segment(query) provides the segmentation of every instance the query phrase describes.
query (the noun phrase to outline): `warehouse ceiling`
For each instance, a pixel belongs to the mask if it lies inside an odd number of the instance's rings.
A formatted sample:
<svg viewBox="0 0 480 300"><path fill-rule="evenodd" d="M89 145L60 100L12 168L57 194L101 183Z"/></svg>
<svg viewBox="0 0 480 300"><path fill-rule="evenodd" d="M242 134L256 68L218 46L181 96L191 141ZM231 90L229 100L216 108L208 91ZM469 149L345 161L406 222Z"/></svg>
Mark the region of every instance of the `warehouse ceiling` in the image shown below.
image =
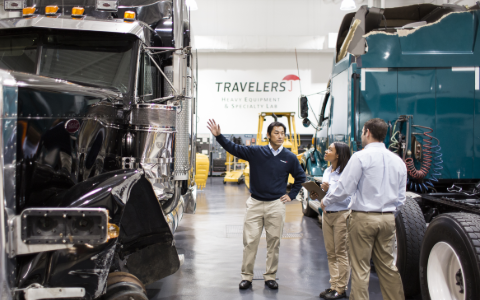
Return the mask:
<svg viewBox="0 0 480 300"><path fill-rule="evenodd" d="M423 3L441 4L446 3L462 5L474 5L474 0L455 1L451 0L422 1L414 0L353 0L357 9L346 11L340 9L342 0L234 0L196 0L196 10L192 11L192 24L195 47L201 52L290 52L296 49L300 52L334 52L336 36L342 20L345 14L356 11L362 5L366 5L380 7L383 2L386 8Z"/></svg>

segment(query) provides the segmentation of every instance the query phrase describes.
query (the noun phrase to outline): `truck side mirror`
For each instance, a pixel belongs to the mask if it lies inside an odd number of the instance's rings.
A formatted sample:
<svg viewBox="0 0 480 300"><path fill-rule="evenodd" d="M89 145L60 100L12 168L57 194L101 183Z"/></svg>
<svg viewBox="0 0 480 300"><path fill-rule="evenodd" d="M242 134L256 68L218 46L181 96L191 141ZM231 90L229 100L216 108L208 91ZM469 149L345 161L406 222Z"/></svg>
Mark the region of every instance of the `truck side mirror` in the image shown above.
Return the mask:
<svg viewBox="0 0 480 300"><path fill-rule="evenodd" d="M311 124L311 122L308 118L304 118L302 122L303 126L305 127L309 127Z"/></svg>
<svg viewBox="0 0 480 300"><path fill-rule="evenodd" d="M300 114L301 118L305 118L304 119L308 117L308 100L306 96L301 96L300 101Z"/></svg>

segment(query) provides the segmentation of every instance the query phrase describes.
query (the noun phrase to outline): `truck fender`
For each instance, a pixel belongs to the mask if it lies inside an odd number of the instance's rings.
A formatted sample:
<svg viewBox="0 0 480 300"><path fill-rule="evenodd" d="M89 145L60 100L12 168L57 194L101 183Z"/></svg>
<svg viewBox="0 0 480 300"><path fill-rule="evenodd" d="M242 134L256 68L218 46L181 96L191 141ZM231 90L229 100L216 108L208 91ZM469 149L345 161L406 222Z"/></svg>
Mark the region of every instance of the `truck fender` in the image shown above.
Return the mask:
<svg viewBox="0 0 480 300"><path fill-rule="evenodd" d="M112 262L117 257L123 259L129 272L136 276L145 284L158 280L178 270L180 264L177 252L173 242L173 236L150 182L145 177L142 171L132 170L120 170L101 174L78 184L66 191L59 193L54 197L50 198L44 206L61 207L100 207L108 209L110 218L109 222L120 227L119 238L111 239L106 243L98 246L85 245L73 245L70 249L59 250L35 254L23 258L28 261L20 266L17 286L25 287L33 283L39 283L46 286L63 287L84 287L87 297L91 299L98 298L103 293ZM139 257L145 260L139 262ZM160 270L151 271L156 268Z"/></svg>

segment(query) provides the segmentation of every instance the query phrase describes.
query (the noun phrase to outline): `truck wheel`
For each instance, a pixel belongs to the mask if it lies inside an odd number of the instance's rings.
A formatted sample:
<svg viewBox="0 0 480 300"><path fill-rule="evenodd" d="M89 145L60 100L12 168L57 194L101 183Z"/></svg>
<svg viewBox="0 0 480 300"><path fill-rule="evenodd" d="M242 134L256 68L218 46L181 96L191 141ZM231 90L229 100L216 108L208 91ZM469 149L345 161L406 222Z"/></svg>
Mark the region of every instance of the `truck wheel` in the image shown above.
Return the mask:
<svg viewBox="0 0 480 300"><path fill-rule="evenodd" d="M302 211L305 216L310 217L315 217L319 214L309 206L308 202L310 199L308 192L304 187L302 187L299 193L299 199L302 205Z"/></svg>
<svg viewBox="0 0 480 300"><path fill-rule="evenodd" d="M396 257L396 264L402 279L404 291L406 297L414 296L420 294L419 269L419 259L422 242L426 228L425 220L421 209L416 201L412 198L407 196L406 200L395 220L396 224L396 234L394 240L394 250L396 247L396 254L394 251L394 260Z"/></svg>
<svg viewBox="0 0 480 300"><path fill-rule="evenodd" d="M426 232L421 250L420 259L420 277L422 296L422 300L434 300L438 299L451 300L467 300L480 299L480 247L480 216L467 213L447 213L436 217L430 224Z"/></svg>
<svg viewBox="0 0 480 300"><path fill-rule="evenodd" d="M103 295L102 300L148 300L145 288L142 282L138 278L133 275L129 273L123 272L114 272L110 273L107 279L107 290L105 295Z"/></svg>

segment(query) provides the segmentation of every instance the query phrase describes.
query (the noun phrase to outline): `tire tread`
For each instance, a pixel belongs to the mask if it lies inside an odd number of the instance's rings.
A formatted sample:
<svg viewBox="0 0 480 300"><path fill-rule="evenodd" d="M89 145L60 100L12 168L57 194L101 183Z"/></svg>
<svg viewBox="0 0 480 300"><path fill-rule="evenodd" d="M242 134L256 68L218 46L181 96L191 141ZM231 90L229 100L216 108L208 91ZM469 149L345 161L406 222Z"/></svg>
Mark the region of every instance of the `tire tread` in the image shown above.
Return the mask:
<svg viewBox="0 0 480 300"><path fill-rule="evenodd" d="M419 268L420 251L423 239L426 229L426 225L423 213L417 202L412 197L407 197L405 203L400 210L401 220L404 225L406 241L406 260L401 275L405 293L406 296L414 296L420 293Z"/></svg>
<svg viewBox="0 0 480 300"><path fill-rule="evenodd" d="M462 228L470 241L477 257L477 264L480 270L480 216L469 213L461 212L456 213L447 213L442 215L449 216L455 220Z"/></svg>

